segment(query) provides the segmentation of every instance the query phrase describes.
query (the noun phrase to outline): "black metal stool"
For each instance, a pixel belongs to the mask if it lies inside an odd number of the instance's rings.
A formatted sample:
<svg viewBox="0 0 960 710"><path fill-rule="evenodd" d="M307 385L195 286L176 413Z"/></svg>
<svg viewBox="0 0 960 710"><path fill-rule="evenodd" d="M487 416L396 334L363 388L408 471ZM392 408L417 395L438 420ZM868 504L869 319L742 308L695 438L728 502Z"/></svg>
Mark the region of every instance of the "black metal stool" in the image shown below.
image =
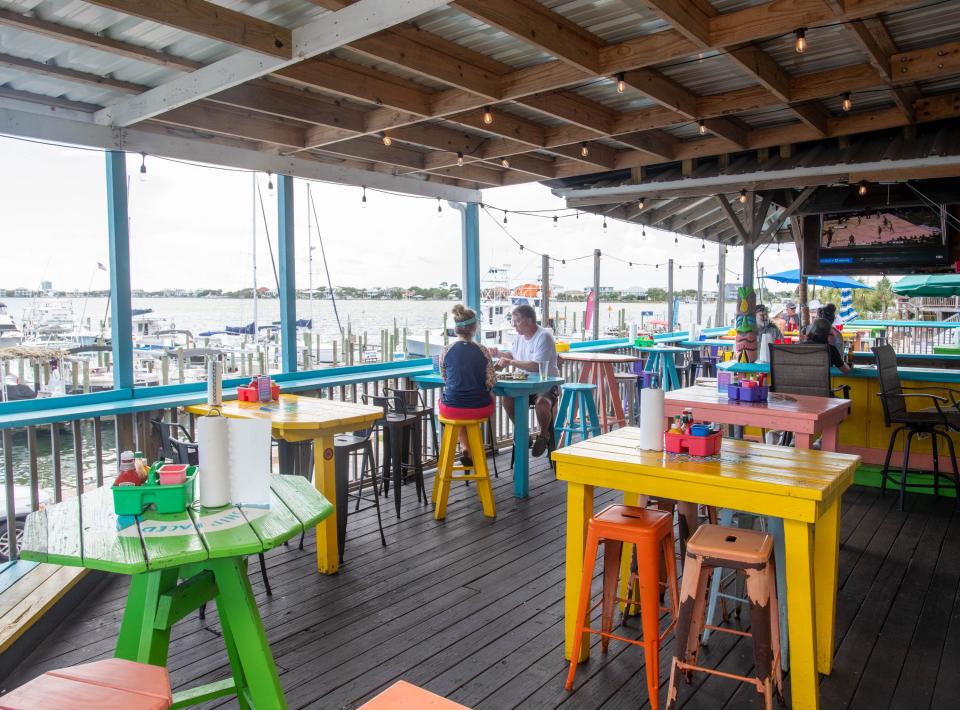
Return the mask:
<svg viewBox="0 0 960 710"><path fill-rule="evenodd" d="M390 479L393 479L396 514L400 518L401 498L401 486L404 472L412 469L416 486L418 502L430 503L424 488L422 456L422 449L419 437L414 435L419 417L415 414L405 414L402 400L399 396L369 395L362 395L361 399L365 403L381 407L384 412L383 417L375 422L375 427L383 432L384 451L382 484L384 496L389 493ZM412 462L405 464L404 449L412 441Z"/></svg>
<svg viewBox="0 0 960 710"><path fill-rule="evenodd" d="M387 546L383 530L379 502L378 483L372 441L373 428L348 434L342 434L334 436L334 452L336 487L336 500L338 539L338 552L341 564L344 559L346 528L350 498L356 499L355 513L372 508L376 509L379 531L382 545ZM349 469L350 459L361 456L361 474L358 490L354 495L349 492ZM364 479L368 466L371 476L373 495L372 504L360 509L360 501L370 501L362 496Z"/></svg>

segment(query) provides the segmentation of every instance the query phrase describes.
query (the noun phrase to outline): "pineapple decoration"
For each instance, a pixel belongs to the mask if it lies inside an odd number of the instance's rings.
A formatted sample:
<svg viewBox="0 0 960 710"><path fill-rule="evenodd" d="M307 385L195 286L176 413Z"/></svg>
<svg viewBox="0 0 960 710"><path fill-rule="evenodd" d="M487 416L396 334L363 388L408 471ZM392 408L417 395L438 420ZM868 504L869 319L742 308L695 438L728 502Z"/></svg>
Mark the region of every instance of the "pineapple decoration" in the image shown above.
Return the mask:
<svg viewBox="0 0 960 710"><path fill-rule="evenodd" d="M752 362L756 360L758 346L757 340L755 310L756 302L756 294L753 288L746 286L738 288L736 320L736 350L738 362Z"/></svg>

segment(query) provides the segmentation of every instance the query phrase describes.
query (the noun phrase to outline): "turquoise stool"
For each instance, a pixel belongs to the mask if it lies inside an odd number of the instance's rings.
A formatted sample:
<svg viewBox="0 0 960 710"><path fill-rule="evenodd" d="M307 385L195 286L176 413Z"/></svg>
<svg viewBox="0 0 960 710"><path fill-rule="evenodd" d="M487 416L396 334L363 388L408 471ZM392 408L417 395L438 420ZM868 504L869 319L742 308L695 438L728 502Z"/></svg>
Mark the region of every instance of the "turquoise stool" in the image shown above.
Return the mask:
<svg viewBox="0 0 960 710"><path fill-rule="evenodd" d="M674 350L660 351L654 348L647 349L649 355L643 371L660 373L661 385L665 392L680 388L680 380L678 372L676 368L675 355Z"/></svg>
<svg viewBox="0 0 960 710"><path fill-rule="evenodd" d="M781 667L786 672L789 668L789 646L787 628L786 597L787 593L785 571L785 544L783 520L775 517L761 516L766 530L774 539L774 555L776 562L776 581L780 623L780 637ZM721 592L721 583L725 570L717 567L711 579L702 642L706 644L711 633L710 625L715 625L716 608L720 597L742 602L747 600ZM735 510L727 508L718 510L718 525L729 527L733 525ZM759 516L743 513L753 519Z"/></svg>
<svg viewBox="0 0 960 710"><path fill-rule="evenodd" d="M557 438L557 448L570 444L574 433L579 433L583 440L601 433L594 395L597 385L585 383L567 383L562 386L562 395L554 428ZM578 407L581 414L579 424L575 423Z"/></svg>

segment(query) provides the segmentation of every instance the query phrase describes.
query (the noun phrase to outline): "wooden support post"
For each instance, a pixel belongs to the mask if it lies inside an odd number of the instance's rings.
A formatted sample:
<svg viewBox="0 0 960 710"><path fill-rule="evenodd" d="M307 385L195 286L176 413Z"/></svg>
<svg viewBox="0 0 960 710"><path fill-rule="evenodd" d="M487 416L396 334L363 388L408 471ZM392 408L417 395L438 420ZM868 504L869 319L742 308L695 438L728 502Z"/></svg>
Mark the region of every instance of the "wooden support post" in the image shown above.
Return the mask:
<svg viewBox="0 0 960 710"><path fill-rule="evenodd" d="M726 276L726 268L725 264L726 258L726 247L722 242L718 242L718 272L717 285L718 291L715 314L715 326L727 325L725 318L725 298Z"/></svg>
<svg viewBox="0 0 960 710"><path fill-rule="evenodd" d="M594 249L594 277L593 282L594 292L592 322L592 338L599 341L600 325L599 321L600 305L600 267L601 251L598 249Z"/></svg>
<svg viewBox="0 0 960 710"><path fill-rule="evenodd" d="M696 321L698 325L703 325L703 286L704 264L701 260L698 264L697 287Z"/></svg>
<svg viewBox="0 0 960 710"><path fill-rule="evenodd" d="M666 316L667 328L667 332L673 332L675 326L674 315L674 261L672 258L668 260L667 277L667 312Z"/></svg>
<svg viewBox="0 0 960 710"><path fill-rule="evenodd" d="M549 327L550 300L549 295L550 282L549 267L550 258L547 254L543 254L541 260L541 318L543 327Z"/></svg>

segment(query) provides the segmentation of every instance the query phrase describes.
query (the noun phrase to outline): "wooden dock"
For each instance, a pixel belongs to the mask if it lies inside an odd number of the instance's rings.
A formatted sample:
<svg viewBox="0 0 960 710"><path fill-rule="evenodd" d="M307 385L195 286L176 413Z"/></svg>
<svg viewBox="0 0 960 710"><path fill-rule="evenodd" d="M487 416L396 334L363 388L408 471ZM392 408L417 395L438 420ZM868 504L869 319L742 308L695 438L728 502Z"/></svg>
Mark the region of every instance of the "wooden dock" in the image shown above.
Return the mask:
<svg viewBox="0 0 960 710"><path fill-rule="evenodd" d="M345 563L337 577L318 576L311 538L303 552L290 545L267 555L273 597L266 597L256 563L251 565L251 576L290 708L353 708L400 677L473 708L634 708L648 706L641 650L614 642L605 658L596 650L588 664L579 669L573 694L562 688L567 667L562 654L565 487L555 480L545 458L533 461L530 499L513 499L508 455L500 458L501 477L494 482L499 514L495 522L482 517L473 489L460 485L452 492L446 522L436 523L427 507L417 504L412 485L405 488L401 521L397 521L390 506L383 505L388 547L381 547L372 510L349 518ZM822 682L822 708L951 708L960 694L956 660L960 655L960 518L950 502L919 495L909 497L907 513L898 511L893 494L881 499L877 490L855 487L844 497L835 671ZM127 587L127 578L112 576L7 679L10 688L46 670L111 656ZM177 689L226 677L229 671L214 610L205 622L193 615L174 628L169 665ZM684 708L752 708L753 690L721 678L699 676L683 690ZM730 672L747 673L752 665L749 640L717 633L701 659ZM674 640L670 636L663 651L664 684ZM604 491L598 504L614 501L614 493Z"/></svg>

